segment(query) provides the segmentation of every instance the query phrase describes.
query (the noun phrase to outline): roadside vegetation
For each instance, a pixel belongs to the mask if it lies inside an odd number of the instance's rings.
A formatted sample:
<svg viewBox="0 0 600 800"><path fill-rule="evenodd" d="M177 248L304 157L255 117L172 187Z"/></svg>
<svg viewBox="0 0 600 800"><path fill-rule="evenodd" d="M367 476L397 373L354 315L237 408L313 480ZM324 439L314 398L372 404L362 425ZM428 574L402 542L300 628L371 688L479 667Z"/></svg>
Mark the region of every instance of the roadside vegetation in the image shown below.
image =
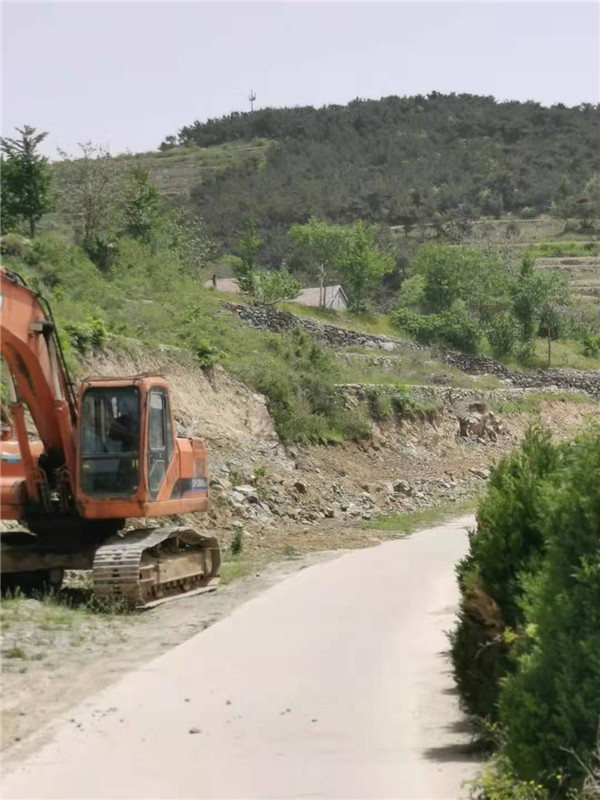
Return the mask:
<svg viewBox="0 0 600 800"><path fill-rule="evenodd" d="M478 796L486 798L598 797L598 782L592 792L593 773L597 766L600 713L600 655L597 645L600 638L600 541L600 431L596 426L565 443L555 443L543 427L531 427L520 449L505 457L492 470L487 491L477 509L477 530L471 534L469 553L457 568L462 598L457 628L452 635L452 655L457 683L465 709L480 719L497 749L497 757L484 773Z"/></svg>
<svg viewBox="0 0 600 800"><path fill-rule="evenodd" d="M436 525L461 514L467 514L473 511L478 499L474 496L464 498L454 502L447 501L438 503L427 508L381 515L372 520L363 523L362 527L368 530L384 531L401 537L409 535L417 530Z"/></svg>

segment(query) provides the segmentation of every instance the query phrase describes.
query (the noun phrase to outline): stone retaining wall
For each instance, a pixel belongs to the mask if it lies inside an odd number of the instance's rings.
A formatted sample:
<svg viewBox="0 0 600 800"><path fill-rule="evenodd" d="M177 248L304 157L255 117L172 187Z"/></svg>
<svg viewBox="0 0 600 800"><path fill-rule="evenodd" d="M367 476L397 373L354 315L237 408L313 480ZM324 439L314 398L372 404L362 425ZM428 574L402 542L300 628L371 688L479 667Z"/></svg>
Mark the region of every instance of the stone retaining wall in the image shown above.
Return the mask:
<svg viewBox="0 0 600 800"><path fill-rule="evenodd" d="M512 372L495 360L483 355L470 355L455 351L433 349L398 338L352 330L316 320L291 314L274 308L249 306L228 302L223 305L226 309L235 313L246 323L261 330L278 333L299 326L325 345L334 348L358 346L393 352L399 348L421 350L430 353L431 357L470 374L492 374L511 382L516 387L537 389L548 387L560 390L572 389L600 398L600 372L568 369L557 369L539 370L529 373Z"/></svg>

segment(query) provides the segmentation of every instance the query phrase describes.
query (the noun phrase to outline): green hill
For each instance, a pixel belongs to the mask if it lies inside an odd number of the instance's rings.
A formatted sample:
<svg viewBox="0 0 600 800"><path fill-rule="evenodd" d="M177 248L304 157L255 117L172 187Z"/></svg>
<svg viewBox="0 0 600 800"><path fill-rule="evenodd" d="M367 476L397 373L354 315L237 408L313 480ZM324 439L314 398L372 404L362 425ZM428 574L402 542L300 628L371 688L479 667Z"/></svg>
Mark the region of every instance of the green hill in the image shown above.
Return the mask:
<svg viewBox="0 0 600 800"><path fill-rule="evenodd" d="M356 100L344 106L266 109L190 124L161 144L162 155L153 157L158 164L174 168L181 152L186 160L207 159L219 154L219 169L187 172L192 205L206 220L213 234L229 245L239 229L241 216L250 212L257 217L262 232L270 235L273 264L280 258L277 233L294 222L302 222L312 215L344 223L359 218L392 226L430 223L456 215L468 218L499 217L507 212L517 217L532 218L555 207L567 216L580 214L594 188L593 177L600 169L600 108L589 104L571 108L559 104L549 108L534 102L497 102L494 98L462 94L444 95L434 92L427 96L389 97L379 100ZM258 148L257 154L238 149L230 160L223 157L226 148ZM271 147L252 145L257 139L278 143Z"/></svg>

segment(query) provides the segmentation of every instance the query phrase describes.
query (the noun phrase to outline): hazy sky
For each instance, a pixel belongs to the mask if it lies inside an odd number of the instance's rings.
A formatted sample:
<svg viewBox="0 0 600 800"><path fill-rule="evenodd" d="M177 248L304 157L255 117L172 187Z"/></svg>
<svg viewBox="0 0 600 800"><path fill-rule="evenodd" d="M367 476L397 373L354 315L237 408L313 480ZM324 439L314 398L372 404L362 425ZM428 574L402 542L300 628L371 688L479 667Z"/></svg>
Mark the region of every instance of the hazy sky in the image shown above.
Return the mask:
<svg viewBox="0 0 600 800"><path fill-rule="evenodd" d="M26 123L50 132L45 148L48 155L55 155L57 145L73 151L81 140L109 145L112 153L154 149L166 135L193 121L249 108L247 97L251 87L257 92L257 107L342 103L357 97L370 98L437 91L491 94L500 99L533 99L546 104L600 101L600 4L596 2L446 2L353 3L343 2L204 3L188 2L3 2L3 133L9 136L14 126Z"/></svg>

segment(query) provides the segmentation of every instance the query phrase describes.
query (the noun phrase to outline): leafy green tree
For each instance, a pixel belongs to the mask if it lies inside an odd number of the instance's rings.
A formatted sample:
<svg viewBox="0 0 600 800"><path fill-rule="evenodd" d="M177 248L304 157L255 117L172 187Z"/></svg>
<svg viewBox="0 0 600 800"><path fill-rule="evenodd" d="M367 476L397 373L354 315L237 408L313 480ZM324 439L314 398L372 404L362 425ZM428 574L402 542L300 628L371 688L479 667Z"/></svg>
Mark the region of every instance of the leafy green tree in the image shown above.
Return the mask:
<svg viewBox="0 0 600 800"><path fill-rule="evenodd" d="M523 260L514 293L513 304L513 312L521 325L522 342L530 342L538 328L546 335L548 347L548 367L551 362L551 343L559 336L565 311L570 302L570 284L567 276L535 269L533 259L527 255Z"/></svg>
<svg viewBox="0 0 600 800"><path fill-rule="evenodd" d="M14 229L18 222L18 215L15 208L15 199L13 193L14 177L10 174L14 171L15 163L2 157L0 160L0 227L3 235Z"/></svg>
<svg viewBox="0 0 600 800"><path fill-rule="evenodd" d="M349 310L354 311L360 311L364 306L365 299L368 292L383 275L392 271L394 267L394 259L390 254L379 248L376 241L377 233L376 226L365 223L359 220L344 230L344 238L340 253L337 257L339 269L349 300Z"/></svg>
<svg viewBox="0 0 600 800"><path fill-rule="evenodd" d="M302 247L309 251L317 267L317 274L321 289L321 300L320 305L325 306L325 295L324 288L327 284L328 277L338 264L344 240L344 232L343 227L312 217L307 224L294 224L287 233L291 241L298 247Z"/></svg>
<svg viewBox="0 0 600 800"><path fill-rule="evenodd" d="M514 292L513 307L513 312L521 326L521 339L525 342L531 339L535 332L536 319L538 312L538 300L537 279L534 268L534 259L526 254L521 264L519 274Z"/></svg>
<svg viewBox="0 0 600 800"><path fill-rule="evenodd" d="M257 231L257 226L254 219L248 219L246 222L244 232L239 241L239 247L241 263L234 267L234 273L242 292L252 293L254 289L254 277L259 265L258 256L263 241Z"/></svg>
<svg viewBox="0 0 600 800"><path fill-rule="evenodd" d="M505 312L494 317L490 323L486 331L487 338L492 350L494 357L501 358L511 355L514 350L517 338L518 325L512 314Z"/></svg>
<svg viewBox="0 0 600 800"><path fill-rule="evenodd" d="M150 242L155 234L158 225L160 214L160 196L158 188L151 180L148 169L139 164L135 164L126 172L124 190L124 217L125 229L128 234L141 241Z"/></svg>
<svg viewBox="0 0 600 800"><path fill-rule="evenodd" d="M112 158L106 149L88 142L79 145L82 154L76 158L63 151L58 151L63 159L55 167L58 210L71 219L77 235L83 246L91 255L98 249L110 248L123 228L123 201L125 190L125 166L122 160Z"/></svg>
<svg viewBox="0 0 600 800"><path fill-rule="evenodd" d="M424 310L438 312L448 311L456 300L464 301L471 314L487 325L496 315L505 311L510 305L510 291L512 279L508 268L500 257L493 253L486 253L479 248L467 245L452 246L436 244L422 246L411 264L411 273L425 276L425 284L423 292Z"/></svg>
<svg viewBox="0 0 600 800"><path fill-rule="evenodd" d="M8 221L12 218L22 218L28 222L30 236L34 238L36 224L51 207L50 194L50 172L47 159L38 152L38 145L47 137L47 132L37 133L35 128L26 125L15 130L21 135L19 139L5 138L0 139L1 150L7 158L3 164L2 193L2 201L8 205L2 221Z"/></svg>
<svg viewBox="0 0 600 800"><path fill-rule="evenodd" d="M256 302L261 305L272 305L283 300L296 298L301 290L301 283L287 272L274 270L270 271L259 270L253 273L253 284L252 293Z"/></svg>
<svg viewBox="0 0 600 800"><path fill-rule="evenodd" d="M197 275L200 270L204 268L217 256L218 250L217 246L208 232L203 219L193 215L184 209L178 208L160 217L156 238L156 248L164 247L174 251L179 255L186 271L192 275Z"/></svg>

